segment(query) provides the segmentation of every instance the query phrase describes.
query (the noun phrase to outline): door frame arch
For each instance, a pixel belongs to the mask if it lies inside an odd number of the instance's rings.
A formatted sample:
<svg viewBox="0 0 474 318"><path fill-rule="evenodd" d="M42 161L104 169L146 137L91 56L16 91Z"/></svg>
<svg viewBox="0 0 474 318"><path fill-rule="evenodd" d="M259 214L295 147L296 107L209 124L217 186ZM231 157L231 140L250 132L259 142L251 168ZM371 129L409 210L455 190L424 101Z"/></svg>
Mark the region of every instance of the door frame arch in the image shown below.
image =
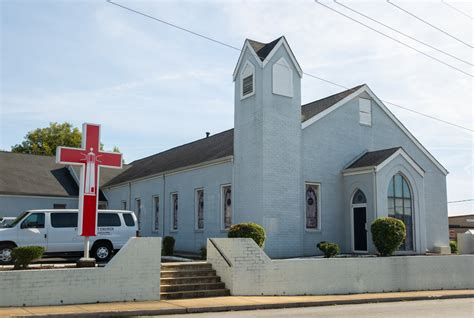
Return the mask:
<svg viewBox="0 0 474 318"><path fill-rule="evenodd" d="M354 253L368 253L368 238L367 217L367 206L368 208L367 199L367 195L361 188L357 187L353 190L351 197L350 195L350 209L351 231L351 251ZM366 243L367 247L366 250L356 250L355 247L355 241L354 220L354 209L357 208L365 208L366 222L365 230L366 232ZM366 203L360 203L354 204L353 201L355 194L359 191L361 191L364 195L366 199Z"/></svg>

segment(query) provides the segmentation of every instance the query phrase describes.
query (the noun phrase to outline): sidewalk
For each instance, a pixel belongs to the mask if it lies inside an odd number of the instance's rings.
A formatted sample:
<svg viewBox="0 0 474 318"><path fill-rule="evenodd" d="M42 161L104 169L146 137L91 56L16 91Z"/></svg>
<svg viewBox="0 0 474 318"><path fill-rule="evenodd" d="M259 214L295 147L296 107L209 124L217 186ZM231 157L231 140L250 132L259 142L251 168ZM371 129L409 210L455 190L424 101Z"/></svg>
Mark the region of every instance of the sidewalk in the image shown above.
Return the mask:
<svg viewBox="0 0 474 318"><path fill-rule="evenodd" d="M380 293L345 295L313 296L237 296L156 301L119 303L111 303L57 306L29 307L18 307L0 308L0 317L103 317L178 314L227 311L285 308L352 304L403 301L462 298L474 298L474 290L444 290L440 291L399 292L389 293Z"/></svg>

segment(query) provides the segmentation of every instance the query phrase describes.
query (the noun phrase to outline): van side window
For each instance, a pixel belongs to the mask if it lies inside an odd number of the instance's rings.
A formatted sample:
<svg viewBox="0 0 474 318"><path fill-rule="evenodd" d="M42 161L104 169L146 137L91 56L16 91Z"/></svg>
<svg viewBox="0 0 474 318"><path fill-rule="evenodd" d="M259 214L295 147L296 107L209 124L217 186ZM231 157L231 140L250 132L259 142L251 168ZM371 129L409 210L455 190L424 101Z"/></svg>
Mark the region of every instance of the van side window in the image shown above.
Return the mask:
<svg viewBox="0 0 474 318"><path fill-rule="evenodd" d="M78 223L78 214L76 213L51 213L51 223L52 227L57 228L76 228Z"/></svg>
<svg viewBox="0 0 474 318"><path fill-rule="evenodd" d="M136 224L135 223L131 214L129 213L125 214L124 212L123 216L125 223L127 226L132 227Z"/></svg>
<svg viewBox="0 0 474 318"><path fill-rule="evenodd" d="M30 215L23 221L22 226L22 228L44 228L45 226L45 214L43 213L34 213Z"/></svg>
<svg viewBox="0 0 474 318"><path fill-rule="evenodd" d="M118 214L114 213L99 213L98 216L98 226L101 227L108 227L121 226L120 218L119 218Z"/></svg>

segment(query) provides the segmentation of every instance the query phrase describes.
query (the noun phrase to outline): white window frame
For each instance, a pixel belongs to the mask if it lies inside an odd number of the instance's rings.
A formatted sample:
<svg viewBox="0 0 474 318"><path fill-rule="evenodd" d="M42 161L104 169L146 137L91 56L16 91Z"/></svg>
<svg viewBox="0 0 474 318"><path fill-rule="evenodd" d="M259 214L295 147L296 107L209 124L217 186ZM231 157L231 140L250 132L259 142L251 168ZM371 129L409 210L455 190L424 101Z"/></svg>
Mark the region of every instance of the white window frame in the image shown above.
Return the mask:
<svg viewBox="0 0 474 318"><path fill-rule="evenodd" d="M161 200L159 195L153 195L152 198L152 232L156 233L160 232L160 224L161 226L160 218L160 214L162 213L160 204L161 202ZM156 228L156 217L157 219L156 212L156 199L158 199L158 228Z"/></svg>
<svg viewBox="0 0 474 318"><path fill-rule="evenodd" d="M141 225L141 221L142 215L141 217L142 211L142 201L140 197L136 198L135 199L135 212L137 220L137 228L140 233L142 230Z"/></svg>
<svg viewBox="0 0 474 318"><path fill-rule="evenodd" d="M304 183L303 200L304 204L303 205L303 216L304 228L306 232L321 232L322 226L321 219L322 221L322 186L320 182L311 182L307 181ZM317 227L315 228L307 228L306 215L306 191L307 185L316 186L317 188L316 194L317 198Z"/></svg>
<svg viewBox="0 0 474 318"><path fill-rule="evenodd" d="M179 205L180 207L179 200L179 192L175 191L170 193L170 232L171 232L175 233L179 231ZM176 215L177 221L177 227L175 230L173 224L174 219L173 209L174 211L174 203L173 196L176 195L177 195L178 201L178 207Z"/></svg>
<svg viewBox="0 0 474 318"><path fill-rule="evenodd" d="M225 195L224 194L224 188L230 186L231 188L231 198L232 206L231 224L232 226L233 214L233 204L234 206L233 197L233 192L232 185L233 184L230 183L226 184L222 184L220 187L220 207L219 209L221 217L221 231L225 232L229 231L229 228L225 229L225 216L224 199Z"/></svg>
<svg viewBox="0 0 474 318"><path fill-rule="evenodd" d="M362 125L371 127L372 125L372 102L370 99L364 98L359 98L359 123ZM368 105L368 109L367 111L367 107ZM363 117L368 117L366 118Z"/></svg>
<svg viewBox="0 0 474 318"><path fill-rule="evenodd" d="M121 210L122 210L126 211L127 209L127 202L126 200L122 200L121 203Z"/></svg>
<svg viewBox="0 0 474 318"><path fill-rule="evenodd" d="M255 67L251 62L247 61L246 61L244 65L240 74L240 99L242 100L252 96L255 95L255 90L256 92L255 85ZM243 93L243 82L244 78L246 78L251 75L252 75L252 93L248 94L244 96Z"/></svg>
<svg viewBox="0 0 474 318"><path fill-rule="evenodd" d="M204 188L202 187L200 188L196 188L194 191L194 203L195 227L195 231L200 232L204 231L205 225L204 226L205 216L205 205L206 207L205 200L205 195ZM204 206L203 209L203 227L201 228L198 227L199 223L197 222L199 221L198 212L199 207L198 194L199 191L202 191L203 193Z"/></svg>

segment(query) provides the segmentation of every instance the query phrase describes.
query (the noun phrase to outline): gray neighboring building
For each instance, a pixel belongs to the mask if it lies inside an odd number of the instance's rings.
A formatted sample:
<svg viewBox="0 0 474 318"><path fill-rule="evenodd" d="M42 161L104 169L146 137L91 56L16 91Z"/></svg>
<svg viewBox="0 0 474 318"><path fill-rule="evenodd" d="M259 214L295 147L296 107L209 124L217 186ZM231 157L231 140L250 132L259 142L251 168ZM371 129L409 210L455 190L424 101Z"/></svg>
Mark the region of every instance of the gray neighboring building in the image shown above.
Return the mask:
<svg viewBox="0 0 474 318"><path fill-rule="evenodd" d="M263 225L268 233L264 251L274 258L317 254L316 244L321 241L338 242L343 253L375 253L371 239L370 224L377 217L392 216L403 220L407 227L407 239L399 253L424 253L449 245L446 182L447 171L400 122L365 84L301 106L301 84L302 71L285 38L281 37L268 44L246 40L233 75L235 86L234 129L230 130L132 162L129 168L105 184L103 188L110 208L133 209L139 217L140 232L145 236L172 236L176 238L176 250L196 251L205 246L207 237L225 237L230 224L249 221Z"/></svg>
<svg viewBox="0 0 474 318"><path fill-rule="evenodd" d="M18 216L21 212L32 209L76 209L78 206L78 201L79 167L56 164L54 156L47 156L17 153L0 151L0 216ZM100 178L100 184L104 184L123 171L128 167L125 165L123 170L107 169L101 169ZM107 207L107 199L101 191L99 198L99 207L103 208Z"/></svg>

